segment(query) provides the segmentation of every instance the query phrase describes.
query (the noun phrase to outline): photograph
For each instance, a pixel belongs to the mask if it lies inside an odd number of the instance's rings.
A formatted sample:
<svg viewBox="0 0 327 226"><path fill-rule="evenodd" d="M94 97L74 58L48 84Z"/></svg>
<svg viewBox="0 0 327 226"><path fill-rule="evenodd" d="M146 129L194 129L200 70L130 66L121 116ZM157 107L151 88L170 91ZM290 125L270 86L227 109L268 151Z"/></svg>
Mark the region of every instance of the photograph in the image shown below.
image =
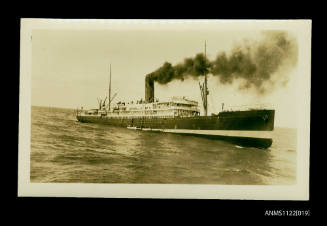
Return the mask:
<svg viewBox="0 0 327 226"><path fill-rule="evenodd" d="M309 200L310 121L311 43L311 20L199 20L123 19L119 20L103 19L27 19L21 19L20 69L18 196L154 198L173 198L283 200Z"/></svg>

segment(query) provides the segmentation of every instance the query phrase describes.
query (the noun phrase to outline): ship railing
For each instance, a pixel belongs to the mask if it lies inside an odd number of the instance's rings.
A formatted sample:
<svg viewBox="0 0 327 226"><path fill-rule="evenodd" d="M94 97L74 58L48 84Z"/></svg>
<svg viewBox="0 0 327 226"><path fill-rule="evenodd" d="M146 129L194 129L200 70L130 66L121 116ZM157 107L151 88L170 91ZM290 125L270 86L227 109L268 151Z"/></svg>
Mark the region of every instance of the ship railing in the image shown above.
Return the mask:
<svg viewBox="0 0 327 226"><path fill-rule="evenodd" d="M200 115L168 115L164 116L164 115L159 116L154 115L132 116L110 116L106 115L108 116L104 116L105 118L110 119L143 119L145 118L150 119L148 118L157 119L174 118L184 118L197 117ZM208 117L210 117L209 115Z"/></svg>
<svg viewBox="0 0 327 226"><path fill-rule="evenodd" d="M173 110L181 110L196 111L200 111L198 107L194 106L194 107L176 106L172 106L168 107L159 107L147 109L131 109L127 111L137 112L152 111L156 111ZM125 111L120 111L123 112Z"/></svg>
<svg viewBox="0 0 327 226"><path fill-rule="evenodd" d="M120 116L118 117L106 116L106 118L111 119L136 119L151 118L174 118L174 116L172 115L168 116Z"/></svg>
<svg viewBox="0 0 327 226"><path fill-rule="evenodd" d="M174 106L169 109L178 110L184 110L195 111L199 111L199 108L197 107L190 107L178 106Z"/></svg>

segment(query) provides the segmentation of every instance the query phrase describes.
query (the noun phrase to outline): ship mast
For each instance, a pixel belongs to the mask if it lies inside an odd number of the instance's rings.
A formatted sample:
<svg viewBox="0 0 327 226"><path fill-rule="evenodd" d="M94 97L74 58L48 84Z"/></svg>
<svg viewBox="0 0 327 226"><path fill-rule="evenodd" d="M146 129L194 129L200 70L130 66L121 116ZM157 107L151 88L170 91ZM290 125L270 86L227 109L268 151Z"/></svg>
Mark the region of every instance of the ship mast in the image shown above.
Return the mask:
<svg viewBox="0 0 327 226"><path fill-rule="evenodd" d="M110 112L111 98L111 63L110 66L110 72L109 87L109 98L108 101L109 99L108 108L109 113Z"/></svg>
<svg viewBox="0 0 327 226"><path fill-rule="evenodd" d="M205 100L205 105L204 109L205 113L205 116L207 116L207 94L208 96L207 82L206 65L207 61L206 63L206 40L205 43L205 55L204 53L205 59L205 68L204 72L205 78L204 84L205 96L204 94Z"/></svg>
<svg viewBox="0 0 327 226"><path fill-rule="evenodd" d="M205 61L204 78L205 76L204 81L204 83L202 85L199 83L201 94L203 104L204 112L204 116L207 116L207 111L208 107L207 102L207 96L209 92L208 93L207 84L207 70L206 65L207 67L206 56L206 40L205 43L205 48L204 53Z"/></svg>

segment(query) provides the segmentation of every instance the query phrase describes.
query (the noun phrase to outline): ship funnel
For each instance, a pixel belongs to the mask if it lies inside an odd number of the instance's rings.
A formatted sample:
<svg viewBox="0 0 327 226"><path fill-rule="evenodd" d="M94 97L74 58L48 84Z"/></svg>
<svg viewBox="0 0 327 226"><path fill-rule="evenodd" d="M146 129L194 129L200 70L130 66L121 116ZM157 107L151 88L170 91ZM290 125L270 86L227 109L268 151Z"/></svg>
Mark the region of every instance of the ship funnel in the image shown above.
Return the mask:
<svg viewBox="0 0 327 226"><path fill-rule="evenodd" d="M154 102L154 80L149 77L151 76L146 76L145 81L145 101L146 103L150 103Z"/></svg>

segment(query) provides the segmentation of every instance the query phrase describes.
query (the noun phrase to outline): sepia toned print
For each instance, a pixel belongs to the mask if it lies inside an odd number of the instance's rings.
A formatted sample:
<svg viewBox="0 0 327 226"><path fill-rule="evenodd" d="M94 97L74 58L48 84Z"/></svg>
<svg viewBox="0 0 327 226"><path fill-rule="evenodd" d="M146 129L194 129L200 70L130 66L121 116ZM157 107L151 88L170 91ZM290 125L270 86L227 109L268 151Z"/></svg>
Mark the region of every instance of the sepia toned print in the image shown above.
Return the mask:
<svg viewBox="0 0 327 226"><path fill-rule="evenodd" d="M27 156L28 161L20 159L20 178L24 178L27 194L43 196L33 188L45 186L50 190L65 186L78 186L86 188L85 193L56 194L60 196L85 196L117 197L114 192L122 186L120 197L157 197L162 186L175 185L176 193L161 196L165 197L277 199L288 199L276 192L280 189L297 189L301 187L299 194L289 199L303 199L307 190L308 177L301 172L308 172L308 166L298 161L309 154L307 139L303 139L309 117L299 110L303 108L299 101L299 93L307 94L310 88L300 89L303 84L309 84L310 76L302 69L308 61L309 54L303 54L306 46L311 46L295 22L293 28L280 21L275 28L273 20L254 28L249 21L236 21L234 28L229 24L228 29L221 21L165 24L155 20L144 24L132 23L138 20L119 23L110 20L86 25L82 21L58 24L44 20L55 27L45 26L41 21L34 21L38 26L28 32L31 57L30 62L30 105L30 139L29 152L24 152L20 147L20 156ZM111 187L111 192L94 194L88 186L101 186ZM254 195L246 198L237 192L248 188ZM130 189L142 185L141 193L132 195ZM272 185L277 189L270 194L266 192ZM190 186L184 194L180 193L184 185ZM196 188L199 193L194 193L192 185L204 185ZM222 191L231 186L226 195ZM163 27L155 27L156 22ZM249 25L247 30L242 25Z"/></svg>

